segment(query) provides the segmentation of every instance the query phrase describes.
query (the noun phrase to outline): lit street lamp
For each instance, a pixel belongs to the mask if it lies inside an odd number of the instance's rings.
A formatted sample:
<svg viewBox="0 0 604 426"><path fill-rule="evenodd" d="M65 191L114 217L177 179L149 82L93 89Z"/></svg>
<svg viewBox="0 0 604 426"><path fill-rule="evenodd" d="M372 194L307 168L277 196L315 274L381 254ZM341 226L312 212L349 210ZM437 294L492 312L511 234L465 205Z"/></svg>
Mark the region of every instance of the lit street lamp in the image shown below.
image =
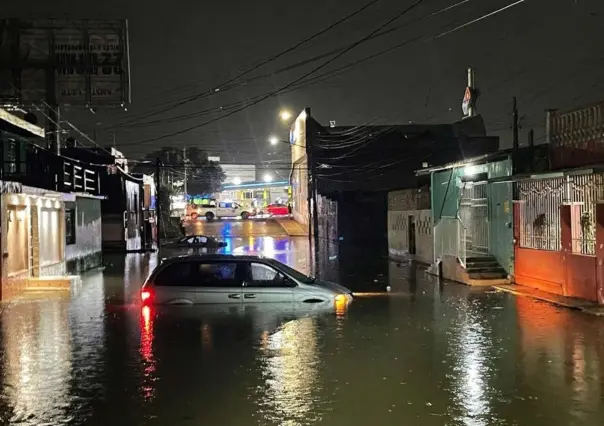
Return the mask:
<svg viewBox="0 0 604 426"><path fill-rule="evenodd" d="M236 185L240 185L241 183L241 179L239 177L235 177L233 180L233 183Z"/></svg>
<svg viewBox="0 0 604 426"><path fill-rule="evenodd" d="M280 117L283 122L287 121L291 119L292 115L288 110L282 110L279 114Z"/></svg>
<svg viewBox="0 0 604 426"><path fill-rule="evenodd" d="M271 182L273 179L273 177L268 173L267 172L264 176L264 181L267 183Z"/></svg>
<svg viewBox="0 0 604 426"><path fill-rule="evenodd" d="M269 141L271 144L272 145L277 145L279 143L279 139L277 137L273 136L271 136L270 138L269 136Z"/></svg>

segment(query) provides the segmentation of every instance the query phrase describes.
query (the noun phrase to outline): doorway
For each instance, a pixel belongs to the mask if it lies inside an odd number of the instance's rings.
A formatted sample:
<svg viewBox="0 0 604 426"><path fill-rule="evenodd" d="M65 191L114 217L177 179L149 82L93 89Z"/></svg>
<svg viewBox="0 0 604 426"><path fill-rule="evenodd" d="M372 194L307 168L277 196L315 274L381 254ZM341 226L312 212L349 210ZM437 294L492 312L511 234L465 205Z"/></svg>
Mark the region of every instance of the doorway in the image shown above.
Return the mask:
<svg viewBox="0 0 604 426"><path fill-rule="evenodd" d="M408 215L408 224L407 228L408 232L408 250L410 255L416 255L416 230L415 215Z"/></svg>

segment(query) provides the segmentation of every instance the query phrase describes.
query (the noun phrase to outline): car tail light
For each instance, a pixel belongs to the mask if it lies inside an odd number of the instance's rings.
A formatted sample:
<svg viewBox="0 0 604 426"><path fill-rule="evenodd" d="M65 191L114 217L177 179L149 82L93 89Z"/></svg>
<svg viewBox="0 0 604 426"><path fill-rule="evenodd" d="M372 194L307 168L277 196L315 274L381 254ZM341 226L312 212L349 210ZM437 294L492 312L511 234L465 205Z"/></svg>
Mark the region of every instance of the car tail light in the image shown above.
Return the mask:
<svg viewBox="0 0 604 426"><path fill-rule="evenodd" d="M142 303L146 305L152 303L154 294L153 293L152 289L148 288L143 288L145 289L142 289L140 294L141 300Z"/></svg>

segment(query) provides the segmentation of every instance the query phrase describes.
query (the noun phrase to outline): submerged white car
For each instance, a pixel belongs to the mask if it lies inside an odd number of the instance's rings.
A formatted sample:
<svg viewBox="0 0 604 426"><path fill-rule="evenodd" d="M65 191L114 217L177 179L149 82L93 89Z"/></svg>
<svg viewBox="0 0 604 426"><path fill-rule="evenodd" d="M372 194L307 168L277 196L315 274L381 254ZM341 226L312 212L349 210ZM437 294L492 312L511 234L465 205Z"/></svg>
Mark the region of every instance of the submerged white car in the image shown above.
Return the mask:
<svg viewBox="0 0 604 426"><path fill-rule="evenodd" d="M290 302L315 303L332 302L339 305L346 305L352 301L352 294L350 290L335 283L320 281L305 275L274 259L256 256L240 256L212 254L175 257L163 261L151 274L142 287L140 295L143 304L183 304L187 305L198 304Z"/></svg>

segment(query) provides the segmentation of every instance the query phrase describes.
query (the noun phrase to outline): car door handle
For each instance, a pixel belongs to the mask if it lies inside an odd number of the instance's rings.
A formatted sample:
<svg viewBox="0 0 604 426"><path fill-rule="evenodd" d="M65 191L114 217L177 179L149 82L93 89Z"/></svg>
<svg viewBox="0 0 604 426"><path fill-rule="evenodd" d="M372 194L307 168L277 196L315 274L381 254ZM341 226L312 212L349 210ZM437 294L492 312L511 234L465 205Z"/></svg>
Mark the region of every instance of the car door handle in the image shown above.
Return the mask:
<svg viewBox="0 0 604 426"><path fill-rule="evenodd" d="M229 293L228 298L233 299L240 299L241 294L230 294Z"/></svg>
<svg viewBox="0 0 604 426"><path fill-rule="evenodd" d="M254 294L246 293L248 294L244 294L244 298L247 299L252 299L256 298L256 295Z"/></svg>

